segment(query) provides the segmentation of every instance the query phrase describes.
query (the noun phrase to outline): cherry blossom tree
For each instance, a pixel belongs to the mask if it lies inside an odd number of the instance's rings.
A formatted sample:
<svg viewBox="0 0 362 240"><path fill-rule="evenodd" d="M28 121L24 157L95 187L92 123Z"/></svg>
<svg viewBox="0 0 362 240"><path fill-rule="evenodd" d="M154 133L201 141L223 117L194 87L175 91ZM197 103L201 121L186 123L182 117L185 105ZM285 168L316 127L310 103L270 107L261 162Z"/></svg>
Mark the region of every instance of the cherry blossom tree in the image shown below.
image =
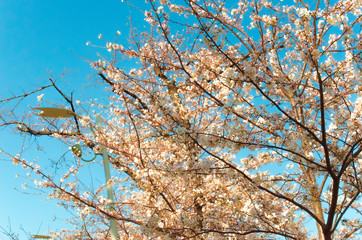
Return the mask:
<svg viewBox="0 0 362 240"><path fill-rule="evenodd" d="M362 1L358 0L332 1L293 1L241 0L237 1L195 0L174 1L168 0L148 0L149 10L143 12L148 26L145 30L131 29L129 42L105 42L106 47L112 56L89 63L98 73L99 84L110 93L107 101L91 101L88 108L78 106L74 101L75 97L62 91L52 79L47 88L53 88L63 97L65 104L57 107L67 107L73 115L68 119L51 119L33 116L21 119L17 113L2 118L4 126L16 124L20 133L38 136L52 136L71 146L79 142L87 150L107 149L113 168L113 178L107 183L113 186L116 200L114 211L107 208L108 201L103 194L103 185L93 191L87 191L79 184L78 173L87 163L68 158L72 165L60 180L56 180L37 165L9 153L15 164L19 164L33 172L36 186L49 189L49 198L58 199L63 206L77 210L79 216L72 220L76 230L64 230L53 235L62 239L104 239L109 232L108 218L116 219L120 239L351 239L361 236L362 147L361 38ZM101 112L104 128L96 129L92 111ZM39 89L32 94L44 91Z"/></svg>

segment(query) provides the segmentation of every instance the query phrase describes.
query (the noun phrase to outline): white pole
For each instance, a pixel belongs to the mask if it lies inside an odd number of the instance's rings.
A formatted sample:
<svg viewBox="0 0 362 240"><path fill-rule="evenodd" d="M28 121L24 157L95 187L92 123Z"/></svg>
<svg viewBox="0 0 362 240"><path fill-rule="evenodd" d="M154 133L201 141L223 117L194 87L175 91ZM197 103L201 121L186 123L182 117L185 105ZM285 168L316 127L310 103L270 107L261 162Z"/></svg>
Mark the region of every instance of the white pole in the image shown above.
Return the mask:
<svg viewBox="0 0 362 240"><path fill-rule="evenodd" d="M106 148L104 147L101 151L103 159L103 164L105 173L106 183L107 197L111 202L108 206L110 211L113 212L115 209L114 195L113 193L112 186L108 184L108 183L110 179L110 169L108 155ZM118 234L116 221L114 218L110 218L110 222L111 238L113 240L118 240ZM96 119L97 125L99 130L103 129L102 128L101 118L99 114L96 115Z"/></svg>

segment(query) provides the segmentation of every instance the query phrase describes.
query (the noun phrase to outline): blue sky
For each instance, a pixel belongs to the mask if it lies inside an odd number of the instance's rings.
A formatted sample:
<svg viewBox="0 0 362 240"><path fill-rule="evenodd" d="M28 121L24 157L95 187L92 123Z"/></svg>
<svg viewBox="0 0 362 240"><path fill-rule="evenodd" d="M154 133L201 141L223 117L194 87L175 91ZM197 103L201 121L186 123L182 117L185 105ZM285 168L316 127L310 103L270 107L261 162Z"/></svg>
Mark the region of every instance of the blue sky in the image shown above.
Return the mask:
<svg viewBox="0 0 362 240"><path fill-rule="evenodd" d="M93 81L96 77L88 78L95 73L82 57L93 60L98 58L96 53L103 50L86 45L87 40L99 46L104 46L106 41L97 39L100 33L111 42L118 30L122 32L121 37L127 38L129 13L136 22L143 19L135 8L131 8L120 0L106 0L102 1L88 0L71 1L67 0L0 0L0 94L0 98L9 97L48 83L47 81L52 71L54 77L59 77L64 70L72 71L64 77L68 80L63 86L66 90L81 93L84 86ZM10 223L12 229L20 234L20 239L27 239L21 228L33 234L43 234L50 230L55 230L63 227L63 220L71 214L56 206L54 201L44 202L44 196L24 194L13 189L22 189L21 185L27 180L23 178L15 178L15 174L25 174L26 172L8 162L0 154L0 227L8 228ZM15 135L9 130L0 129L0 147L11 153L15 154L20 148L23 138ZM56 143L46 139L46 153L40 156L42 162L58 158L67 150L58 147ZM36 100L34 95L22 103L22 108L26 110ZM29 158L34 158L37 153L29 149L25 155ZM36 142L32 138L29 145L36 148ZM45 95L48 101L52 101L51 96ZM59 220L53 221L55 215ZM0 233L0 239L4 238Z"/></svg>
<svg viewBox="0 0 362 240"><path fill-rule="evenodd" d="M127 38L129 17L131 15L135 25L143 26L142 17L137 10L118 0L61 0L0 0L0 99L29 90L48 83L47 81L52 71L54 78L59 77L64 70L72 72L65 75L67 81L61 86L69 92L74 90L76 95L82 94L86 97L95 97L87 91L85 86L94 81L95 77L88 78L95 73L83 58L94 60L98 58L96 53L104 50L85 45L88 41L99 46L105 46L105 41L97 38L100 33L110 41L114 39L116 32L121 30L120 42L125 43ZM64 220L71 215L63 209L57 207L54 201L44 202L45 196L24 194L14 189L22 190L21 184L28 181L23 178L15 178L16 174L27 174L23 170L7 161L3 161L4 157L0 154L0 226L7 229L10 223L12 229L20 234L20 239L27 239L21 228L32 234L44 234L49 230L58 230L65 227ZM45 151L39 158L49 172L53 171L47 161L55 161L68 150L59 147L58 143L45 138L46 142ZM15 135L9 130L0 129L0 147L14 154L20 149L23 138ZM21 106L25 111L36 101L36 95L27 99ZM31 160L39 153L30 148L25 155ZM36 143L33 138L25 144L36 149ZM44 98L52 102L52 96L45 94ZM144 4L144 0L134 0L135 4ZM96 180L103 181L102 174ZM3 239L2 231L0 228L0 239ZM69 153L67 157L73 157ZM55 221L54 216L58 217Z"/></svg>

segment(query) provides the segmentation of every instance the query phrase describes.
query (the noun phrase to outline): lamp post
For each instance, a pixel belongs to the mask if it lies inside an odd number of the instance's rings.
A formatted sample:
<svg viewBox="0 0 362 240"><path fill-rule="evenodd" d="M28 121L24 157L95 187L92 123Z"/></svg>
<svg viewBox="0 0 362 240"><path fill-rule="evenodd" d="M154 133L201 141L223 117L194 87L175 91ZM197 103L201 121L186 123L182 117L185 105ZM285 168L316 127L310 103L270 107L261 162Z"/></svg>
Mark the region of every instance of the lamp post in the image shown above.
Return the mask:
<svg viewBox="0 0 362 240"><path fill-rule="evenodd" d="M94 158L90 160L86 160L81 157L82 153L80 145L78 143L72 147L72 151L82 160L87 162L91 162L95 159L96 155L102 155L105 175L106 181L107 199L110 200L108 207L111 212L115 210L115 205L114 196L113 192L112 187L109 183L110 177L110 167L109 162L108 153L105 147L101 149L100 153L95 153ZM40 111L40 113L36 113L36 115L44 117L57 118L62 118L77 117L81 118L77 114L70 110L59 108L41 107L43 108L33 108ZM110 220L111 240L118 240L118 233L117 229L116 220L112 217ZM102 121L100 115L96 113L96 119L97 127L100 131L102 128Z"/></svg>

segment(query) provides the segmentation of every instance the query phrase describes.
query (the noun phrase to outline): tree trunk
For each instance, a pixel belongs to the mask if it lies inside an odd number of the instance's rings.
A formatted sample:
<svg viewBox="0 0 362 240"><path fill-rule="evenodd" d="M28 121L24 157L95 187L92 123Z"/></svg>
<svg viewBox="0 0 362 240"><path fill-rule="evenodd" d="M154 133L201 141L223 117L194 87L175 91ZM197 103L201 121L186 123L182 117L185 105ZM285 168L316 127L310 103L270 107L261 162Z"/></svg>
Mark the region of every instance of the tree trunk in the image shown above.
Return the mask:
<svg viewBox="0 0 362 240"><path fill-rule="evenodd" d="M324 222L323 210L322 207L320 199L317 195L319 195L318 192L318 188L316 188L312 190L312 202L314 213L318 218L320 220L323 222ZM321 225L317 222L316 221L318 232L318 240L326 240L331 238L326 238Z"/></svg>
<svg viewBox="0 0 362 240"><path fill-rule="evenodd" d="M308 182L313 186L309 189L309 193L311 197L311 204L313 208L314 213L320 221L324 223L324 218L322 204L320 200L320 194L317 182L314 174L312 170L307 170L308 172ZM318 231L318 240L326 240L329 239L325 237L325 234L321 225L317 222L316 223Z"/></svg>

